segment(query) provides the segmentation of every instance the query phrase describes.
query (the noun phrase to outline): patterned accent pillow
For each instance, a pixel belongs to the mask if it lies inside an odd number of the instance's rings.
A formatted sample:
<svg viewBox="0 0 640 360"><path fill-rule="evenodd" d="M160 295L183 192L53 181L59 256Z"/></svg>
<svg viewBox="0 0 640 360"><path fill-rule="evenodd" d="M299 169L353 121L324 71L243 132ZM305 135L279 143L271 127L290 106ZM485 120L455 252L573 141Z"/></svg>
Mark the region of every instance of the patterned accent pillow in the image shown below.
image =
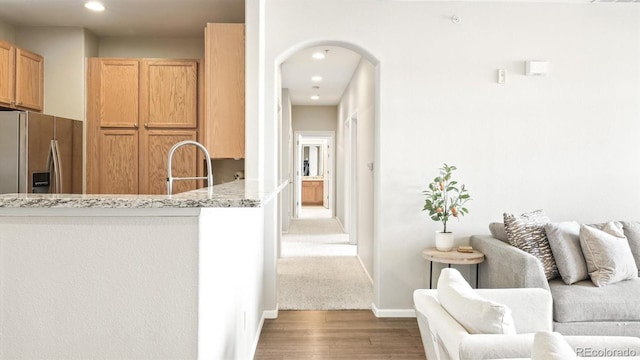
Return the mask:
<svg viewBox="0 0 640 360"><path fill-rule="evenodd" d="M510 244L538 258L542 263L546 278L549 280L559 276L559 274L549 243L546 236L545 225L550 222L543 210L537 210L533 212L519 215L504 213L504 222L507 235Z"/></svg>

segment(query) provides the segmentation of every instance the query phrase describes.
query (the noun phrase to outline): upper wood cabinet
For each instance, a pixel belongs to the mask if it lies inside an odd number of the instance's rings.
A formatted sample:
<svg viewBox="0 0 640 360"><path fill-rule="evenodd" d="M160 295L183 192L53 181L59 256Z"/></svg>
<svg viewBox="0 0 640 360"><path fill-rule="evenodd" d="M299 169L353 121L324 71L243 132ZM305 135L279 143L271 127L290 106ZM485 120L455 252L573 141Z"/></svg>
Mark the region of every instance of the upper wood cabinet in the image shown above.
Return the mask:
<svg viewBox="0 0 640 360"><path fill-rule="evenodd" d="M143 60L142 75L141 100L144 111L141 115L145 128L197 128L198 84L198 63L194 60Z"/></svg>
<svg viewBox="0 0 640 360"><path fill-rule="evenodd" d="M16 107L41 111L43 110L44 72L44 58L41 56L32 52L18 48L16 48L16 89L15 93L16 97Z"/></svg>
<svg viewBox="0 0 640 360"><path fill-rule="evenodd" d="M197 140L201 113L199 96L200 92L199 60L131 59L90 58L88 62L87 121L87 193L132 194L166 194L167 157L169 150L175 143L185 140ZM195 147L185 147L176 152L173 164L173 174L180 177L198 176L203 171ZM174 193L196 189L201 184L194 181L176 182Z"/></svg>
<svg viewBox="0 0 640 360"><path fill-rule="evenodd" d="M44 75L44 57L26 50L18 48L8 42L0 40L0 105L12 108L39 111L43 111Z"/></svg>
<svg viewBox="0 0 640 360"><path fill-rule="evenodd" d="M203 129L203 141L213 158L245 158L245 45L244 24L232 24L208 23L205 30L205 92L206 96L205 109L205 117Z"/></svg>
<svg viewBox="0 0 640 360"><path fill-rule="evenodd" d="M120 59L98 59L99 67L99 74L92 79L98 83L99 95L98 99L99 103L99 125L102 127L125 128L137 128L139 123L139 95L140 87L139 83L140 65L140 60Z"/></svg>
<svg viewBox="0 0 640 360"><path fill-rule="evenodd" d="M12 105L15 101L15 47L11 44L5 41L0 41L0 103L4 105Z"/></svg>

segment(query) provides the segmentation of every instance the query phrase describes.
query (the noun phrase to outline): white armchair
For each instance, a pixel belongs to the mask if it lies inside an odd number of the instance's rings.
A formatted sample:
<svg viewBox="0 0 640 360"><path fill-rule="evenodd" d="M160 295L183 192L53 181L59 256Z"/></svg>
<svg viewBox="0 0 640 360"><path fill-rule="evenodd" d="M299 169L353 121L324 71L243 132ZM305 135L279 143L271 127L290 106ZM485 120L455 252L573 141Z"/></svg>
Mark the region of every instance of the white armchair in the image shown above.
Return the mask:
<svg viewBox="0 0 640 360"><path fill-rule="evenodd" d="M486 299L505 305L511 309L517 335L487 334L469 334L440 304L437 297L437 290L415 290L414 295L415 310L426 355L428 360L465 360L519 358L530 358L535 332L552 332L552 298L548 291L535 288L524 288L522 289L477 289L476 293ZM586 349L591 354L609 354L615 350L626 351L628 355L640 356L640 339L633 337L610 337L564 336L565 340L579 354Z"/></svg>

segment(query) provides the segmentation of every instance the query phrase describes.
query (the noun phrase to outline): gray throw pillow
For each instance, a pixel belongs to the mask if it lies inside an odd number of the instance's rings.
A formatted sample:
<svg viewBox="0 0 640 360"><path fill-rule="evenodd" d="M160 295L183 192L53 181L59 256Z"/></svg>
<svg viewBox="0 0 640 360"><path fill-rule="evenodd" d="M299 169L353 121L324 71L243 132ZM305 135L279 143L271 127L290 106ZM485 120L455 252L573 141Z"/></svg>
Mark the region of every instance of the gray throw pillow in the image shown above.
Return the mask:
<svg viewBox="0 0 640 360"><path fill-rule="evenodd" d="M493 222L489 224L489 228L491 235L495 238L504 242L508 243L508 240L506 232L504 223L494 222Z"/></svg>
<svg viewBox="0 0 640 360"><path fill-rule="evenodd" d="M559 275L558 271L544 228L545 224L551 222L542 209L533 212L519 215L504 213L504 223L509 243L514 246L538 258L541 262L547 279L553 279Z"/></svg>
<svg viewBox="0 0 640 360"><path fill-rule="evenodd" d="M602 230L586 225L582 225L580 231L580 242L592 282L599 287L638 277L638 269L636 265L627 240L619 223L610 222Z"/></svg>
<svg viewBox="0 0 640 360"><path fill-rule="evenodd" d="M624 233L627 238L630 248L635 260L636 266L640 269L640 222L630 221L622 221L621 224L622 224ZM640 270L639 274L640 277Z"/></svg>
<svg viewBox="0 0 640 360"><path fill-rule="evenodd" d="M551 223L545 224L545 232L555 260L558 270L563 281L568 285L572 284L579 281L589 279L589 275L586 262L584 257L580 243L580 224L574 220L569 222Z"/></svg>

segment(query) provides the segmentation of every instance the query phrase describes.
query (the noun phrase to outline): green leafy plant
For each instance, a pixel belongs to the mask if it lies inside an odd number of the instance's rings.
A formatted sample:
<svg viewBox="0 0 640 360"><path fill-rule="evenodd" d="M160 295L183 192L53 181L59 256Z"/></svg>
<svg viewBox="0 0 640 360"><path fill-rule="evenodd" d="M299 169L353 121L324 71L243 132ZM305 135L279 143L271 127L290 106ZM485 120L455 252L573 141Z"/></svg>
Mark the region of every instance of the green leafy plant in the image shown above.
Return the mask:
<svg viewBox="0 0 640 360"><path fill-rule="evenodd" d="M458 186L458 182L452 179L452 174L457 168L454 166L450 166L445 163L439 170L439 175L428 185L429 189L422 192L426 197L423 211L428 211L431 219L435 221L442 221L445 234L447 231L447 221L452 217L459 218L469 212L465 205L471 198L469 193L464 184Z"/></svg>

